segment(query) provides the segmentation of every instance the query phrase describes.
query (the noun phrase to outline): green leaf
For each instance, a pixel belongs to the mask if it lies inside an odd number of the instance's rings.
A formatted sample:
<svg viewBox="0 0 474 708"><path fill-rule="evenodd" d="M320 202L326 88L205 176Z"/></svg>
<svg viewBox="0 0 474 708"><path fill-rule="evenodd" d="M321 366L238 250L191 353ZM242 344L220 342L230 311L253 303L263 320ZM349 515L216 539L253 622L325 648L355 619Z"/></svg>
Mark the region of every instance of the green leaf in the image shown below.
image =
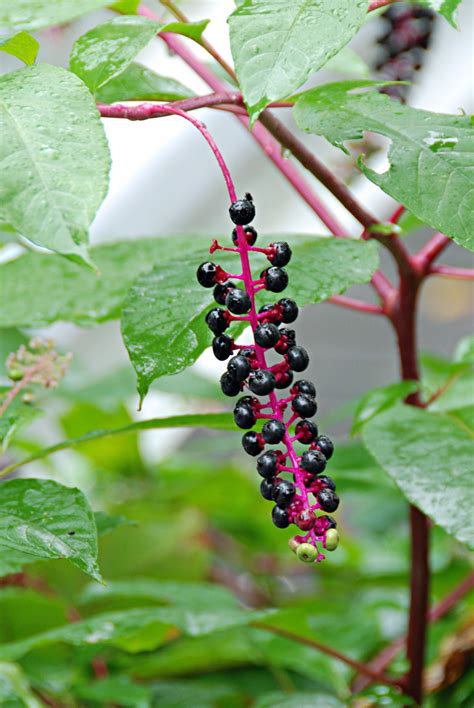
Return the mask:
<svg viewBox="0 0 474 708"><path fill-rule="evenodd" d="M423 386L426 391L425 398L429 400L430 396L437 395L436 399L429 404L430 411L445 412L467 407L473 403L472 392L474 388L474 370L469 361L450 361L436 355L426 353L421 356L422 382Z"/></svg>
<svg viewBox="0 0 474 708"><path fill-rule="evenodd" d="M454 355L454 361L456 362L469 364L474 365L474 336L467 336L460 340L456 348Z"/></svg>
<svg viewBox="0 0 474 708"><path fill-rule="evenodd" d="M18 479L2 483L0 499L0 556L8 557L9 551L24 553L43 559L67 558L75 565L97 580L101 580L97 559L97 532L93 514L86 499L80 490L63 486L51 480L27 479Z"/></svg>
<svg viewBox="0 0 474 708"><path fill-rule="evenodd" d="M456 27L456 11L462 0L416 0L416 4L417 4L429 7L445 17L453 27Z"/></svg>
<svg viewBox="0 0 474 708"><path fill-rule="evenodd" d="M473 175L474 137L469 116L432 113L396 103L380 92L350 93L350 90L368 84L343 82L324 86L303 93L297 100L294 111L295 120L303 131L322 135L335 145L345 151L344 142L363 139L365 130L384 135L392 141L389 153L390 168L382 173L375 172L360 161L361 168L365 175L392 197L412 211L418 218L451 237L461 246L474 250L473 199Z"/></svg>
<svg viewBox="0 0 474 708"><path fill-rule="evenodd" d="M39 48L39 44L37 40L25 31L22 31L14 35L6 38L0 39L0 51L10 54L19 59L27 65L31 65L34 64Z"/></svg>
<svg viewBox="0 0 474 708"><path fill-rule="evenodd" d="M74 688L74 694L88 703L91 701L96 704L105 706L111 704L130 707L128 708L149 708L152 704L152 688L134 683L126 675L116 675L100 679L87 684L81 683Z"/></svg>
<svg viewBox="0 0 474 708"><path fill-rule="evenodd" d="M421 220L417 218L414 214L407 210L406 209L398 221L398 225L400 229L400 234L403 236L407 236L411 233L426 228L426 224Z"/></svg>
<svg viewBox="0 0 474 708"><path fill-rule="evenodd" d="M361 398L354 414L352 430L352 435L360 432L365 424L381 412L389 408L397 402L403 399L418 389L420 385L415 381L404 381L377 388L369 391Z"/></svg>
<svg viewBox="0 0 474 708"><path fill-rule="evenodd" d="M179 261L158 266L138 279L129 292L124 307L121 324L123 338L138 379L138 389L141 399L145 396L151 383L161 376L179 373L194 362L206 347L210 345L212 338L204 319L206 312L213 304L212 292L201 287L196 281L195 272L198 261L182 255ZM292 262L288 269L290 281L286 294L296 299L301 305L323 301L334 294L342 292L354 283L368 282L378 263L378 251L368 242L345 239L327 238L293 238L291 240L293 251ZM317 268L308 267L309 263L317 264ZM229 262L221 257L220 262Z"/></svg>
<svg viewBox="0 0 474 708"><path fill-rule="evenodd" d="M9 407L5 413L0 416L0 450L5 451L17 433L22 429L31 423L33 419L42 413L40 409L30 404L24 403L17 398ZM5 394L9 389L3 390L0 386L0 404Z"/></svg>
<svg viewBox="0 0 474 708"><path fill-rule="evenodd" d="M336 73L354 75L364 79L368 79L370 75L370 68L366 61L355 51L348 47L344 47L333 57L329 60L325 66L326 70Z"/></svg>
<svg viewBox="0 0 474 708"><path fill-rule="evenodd" d="M473 431L452 416L438 414L404 405L398 405L372 419L364 428L363 435L364 443L378 462L392 478L409 500L449 533L463 543L474 545L472 530L472 449Z"/></svg>
<svg viewBox="0 0 474 708"><path fill-rule="evenodd" d="M110 4L110 0L62 0L16 0L0 0L0 26L13 27L26 30L34 30L53 25L62 24L83 15Z"/></svg>
<svg viewBox="0 0 474 708"><path fill-rule="evenodd" d="M83 262L90 262L87 253L88 229L107 191L110 160L106 138L98 113L91 96L81 81L64 69L43 64L19 70L0 77L0 131L3 138L0 149L0 163L2 174L0 218L31 242ZM94 159L91 159L90 146L94 146Z"/></svg>
<svg viewBox="0 0 474 708"><path fill-rule="evenodd" d="M105 437L143 430L190 427L203 427L221 430L236 430L232 414L222 413L210 413L208 414L198 414L184 415L138 421L120 428L110 429L94 430L82 436L72 439L62 441L52 446L40 449L27 458L7 466L0 470L1 477L31 462L48 456L56 452Z"/></svg>
<svg viewBox="0 0 474 708"><path fill-rule="evenodd" d="M344 0L294 0L290 3L283 0L247 0L235 10L229 18L231 47L238 79L252 120L271 102L289 96L343 47L347 44L362 24L367 12L367 0L357 0L349 3Z"/></svg>
<svg viewBox="0 0 474 708"><path fill-rule="evenodd" d="M255 704L255 708L343 708L344 704L334 696L329 694L317 693L291 693L291 694L280 692L275 692L263 695Z"/></svg>
<svg viewBox="0 0 474 708"><path fill-rule="evenodd" d="M140 0L119 0L109 5L110 9L123 14L137 14L139 3L140 5Z"/></svg>
<svg viewBox="0 0 474 708"><path fill-rule="evenodd" d="M25 707L30 708L41 708L43 704L38 701L30 689L28 681L20 666L13 663L0 662L0 703L6 707L17 708Z"/></svg>
<svg viewBox="0 0 474 708"><path fill-rule="evenodd" d="M164 25L143 17L127 15L106 22L95 27L83 35L75 42L70 57L70 69L79 76L94 94L101 87L109 81L123 72L136 56L158 32L163 31L180 33L198 40L209 21L204 21L190 24L175 22Z"/></svg>
<svg viewBox="0 0 474 708"><path fill-rule="evenodd" d="M122 73L110 80L96 91L96 97L99 102L110 104L116 102L129 100L158 101L173 101L191 97L195 94L184 85L172 78L161 76L139 63L131 63Z"/></svg>
<svg viewBox="0 0 474 708"><path fill-rule="evenodd" d="M113 516L102 511L94 512L95 522L98 536L102 536L109 533L119 526L128 525L134 525L137 523L123 516Z"/></svg>

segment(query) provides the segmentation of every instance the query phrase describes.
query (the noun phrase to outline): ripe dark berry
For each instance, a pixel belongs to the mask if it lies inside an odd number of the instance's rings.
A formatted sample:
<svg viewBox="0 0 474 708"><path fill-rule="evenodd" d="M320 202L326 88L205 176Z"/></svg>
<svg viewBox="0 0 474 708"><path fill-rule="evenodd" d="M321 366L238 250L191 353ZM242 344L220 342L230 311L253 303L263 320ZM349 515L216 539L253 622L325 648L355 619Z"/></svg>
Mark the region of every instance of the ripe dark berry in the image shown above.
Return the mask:
<svg viewBox="0 0 474 708"><path fill-rule="evenodd" d="M314 398L316 397L316 389L313 384L313 383L307 380L297 380L294 384L290 390L291 394L302 393L308 395Z"/></svg>
<svg viewBox="0 0 474 708"><path fill-rule="evenodd" d="M284 508L290 505L294 496L296 492L296 488L294 484L286 480L278 480L273 489L273 498L277 505Z"/></svg>
<svg viewBox="0 0 474 708"><path fill-rule="evenodd" d="M213 353L216 358L221 361L225 361L229 357L231 353L234 340L230 337L223 334L218 336L214 337L212 344Z"/></svg>
<svg viewBox="0 0 474 708"><path fill-rule="evenodd" d="M279 325L282 321L281 317L277 314L277 308L272 304L266 304L259 309L259 314L268 313L268 320L266 321Z"/></svg>
<svg viewBox="0 0 474 708"><path fill-rule="evenodd" d="M269 394L275 389L275 376L268 370L257 369L249 374L248 386L253 393L264 396Z"/></svg>
<svg viewBox="0 0 474 708"><path fill-rule="evenodd" d="M293 374L290 370L286 372L280 372L276 377L276 384L275 388L279 389L283 389L287 387L292 384L293 378Z"/></svg>
<svg viewBox="0 0 474 708"><path fill-rule="evenodd" d="M288 512L284 509L278 506L274 506L272 510L272 520L275 525L279 528L287 528L290 523Z"/></svg>
<svg viewBox="0 0 474 708"><path fill-rule="evenodd" d="M248 376L251 370L250 364L247 358L239 354L239 355L232 357L228 363L227 368L229 373L233 378L239 382L244 381Z"/></svg>
<svg viewBox="0 0 474 708"><path fill-rule="evenodd" d="M298 318L299 309L296 303L292 299L288 298L283 298L278 301L278 305L280 306L282 314L282 320L286 325L293 322Z"/></svg>
<svg viewBox="0 0 474 708"><path fill-rule="evenodd" d="M322 476L318 476L317 480L321 486L321 488L328 488L334 491L336 490L336 485L333 479L330 477L326 475L320 475Z"/></svg>
<svg viewBox="0 0 474 708"><path fill-rule="evenodd" d="M251 307L251 302L249 296L245 291L238 288L233 288L228 293L226 297L225 303L230 312L239 315L247 313Z"/></svg>
<svg viewBox="0 0 474 708"><path fill-rule="evenodd" d="M255 413L250 405L244 403L238 402L235 407L233 412L235 424L242 429L248 429L252 428L256 421Z"/></svg>
<svg viewBox="0 0 474 708"><path fill-rule="evenodd" d="M282 268L273 266L261 272L261 276L264 280L266 289L272 292L281 292L288 286L288 273Z"/></svg>
<svg viewBox="0 0 474 708"><path fill-rule="evenodd" d="M260 485L260 492L263 498L269 501L273 501L273 486L272 482L268 479L263 479Z"/></svg>
<svg viewBox="0 0 474 708"><path fill-rule="evenodd" d="M216 335L220 335L226 330L229 325L229 323L224 310L220 308L214 308L207 313L205 320L210 330Z"/></svg>
<svg viewBox="0 0 474 708"><path fill-rule="evenodd" d="M280 337L280 332L278 328L275 324L269 323L264 324L259 324L256 328L254 334L254 338L256 343L260 346L264 348L271 348L276 344Z"/></svg>
<svg viewBox="0 0 474 708"><path fill-rule="evenodd" d="M316 518L313 511L309 509L304 509L296 516L295 523L300 530L308 531L314 527L316 520Z"/></svg>
<svg viewBox="0 0 474 708"><path fill-rule="evenodd" d="M323 535L327 530L332 529L336 529L337 525L336 521L331 516L327 515L322 515L317 518L314 526L316 534Z"/></svg>
<svg viewBox="0 0 474 708"><path fill-rule="evenodd" d="M239 200L232 203L229 209L230 218L235 224L244 226L250 223L255 218L255 207L253 201L250 199L247 198Z"/></svg>
<svg viewBox="0 0 474 708"><path fill-rule="evenodd" d="M225 305L225 302L227 295L232 288L235 288L235 283L228 281L224 283L218 283L215 287L213 293L214 298L217 303L221 305Z"/></svg>
<svg viewBox="0 0 474 708"><path fill-rule="evenodd" d="M211 262L205 262L200 265L197 270L196 275L198 281L201 286L208 288L213 287L216 283L216 277L218 266Z"/></svg>
<svg viewBox="0 0 474 708"><path fill-rule="evenodd" d="M240 383L233 378L227 371L220 377L220 384L222 392L227 396L232 397L237 395L240 393L241 389Z"/></svg>
<svg viewBox="0 0 474 708"><path fill-rule="evenodd" d="M282 267L286 265L290 262L292 254L291 248L287 242L276 242L270 245L271 250L272 248L272 253L268 255L268 259L273 265L278 267Z"/></svg>
<svg viewBox="0 0 474 708"><path fill-rule="evenodd" d="M290 367L293 371L300 372L304 371L307 367L309 363L309 357L306 350L300 346L293 346L288 350L287 355L288 362Z"/></svg>
<svg viewBox="0 0 474 708"><path fill-rule="evenodd" d="M318 436L317 445L328 461L332 457L334 449L334 446L331 440L325 435Z"/></svg>
<svg viewBox="0 0 474 708"><path fill-rule="evenodd" d="M296 343L296 335L295 330L287 328L281 328L280 330L280 334L281 336L285 336L288 341L290 344L290 346L294 346Z"/></svg>
<svg viewBox="0 0 474 708"><path fill-rule="evenodd" d="M278 465L278 456L276 452L272 451L267 451L260 456L257 460L257 472L263 477L267 479L274 477L277 471Z"/></svg>
<svg viewBox="0 0 474 708"><path fill-rule="evenodd" d="M316 450L308 450L303 453L301 460L301 467L312 474L319 474L323 472L326 466L326 459L320 451Z"/></svg>
<svg viewBox="0 0 474 708"><path fill-rule="evenodd" d="M252 456L256 456L260 454L264 447L264 443L263 438L259 434L254 431L251 431L244 434L242 438L242 445L244 449L248 454Z"/></svg>
<svg viewBox="0 0 474 708"><path fill-rule="evenodd" d="M317 410L317 404L315 399L305 394L299 393L294 398L291 404L291 406L294 412L303 417L307 418L311 417L315 415Z"/></svg>
<svg viewBox="0 0 474 708"><path fill-rule="evenodd" d="M281 421L277 420L268 420L263 426L262 431L262 435L265 441L270 444L278 444L282 441L285 434L286 430L285 424Z"/></svg>
<svg viewBox="0 0 474 708"><path fill-rule="evenodd" d="M320 506L324 511L329 512L334 512L338 508L339 504L339 498L337 494L332 490L328 488L324 488L319 491L316 496L318 502Z"/></svg>
<svg viewBox="0 0 474 708"><path fill-rule="evenodd" d="M318 433L318 429L316 425L313 421L304 419L299 421L295 427L295 433L301 443L308 444L314 441L317 437Z"/></svg>
<svg viewBox="0 0 474 708"><path fill-rule="evenodd" d="M257 239L257 231L251 226L244 226L244 229L246 240L249 246L253 246ZM238 229L234 228L232 234L232 240L234 245L238 247L238 237L237 230Z"/></svg>

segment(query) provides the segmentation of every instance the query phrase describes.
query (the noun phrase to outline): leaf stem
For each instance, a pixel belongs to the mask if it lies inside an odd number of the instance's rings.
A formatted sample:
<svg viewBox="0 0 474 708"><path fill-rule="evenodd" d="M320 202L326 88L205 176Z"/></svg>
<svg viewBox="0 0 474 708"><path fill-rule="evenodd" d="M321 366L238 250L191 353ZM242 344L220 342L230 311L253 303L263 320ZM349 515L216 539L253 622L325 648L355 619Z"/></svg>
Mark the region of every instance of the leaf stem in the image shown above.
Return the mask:
<svg viewBox="0 0 474 708"><path fill-rule="evenodd" d="M448 247L452 242L450 238L443 234L438 232L432 236L428 242L423 246L413 258L421 272L426 272L429 265L436 259L438 255Z"/></svg>
<svg viewBox="0 0 474 708"><path fill-rule="evenodd" d="M429 275L437 275L447 277L454 279L467 280L474 280L474 269L454 267L455 266L439 265L432 265L429 269Z"/></svg>
<svg viewBox="0 0 474 708"><path fill-rule="evenodd" d="M378 305L362 301L357 299L339 295L331 296L327 301L328 303L338 305L345 308L371 314L384 315L384 309Z"/></svg>

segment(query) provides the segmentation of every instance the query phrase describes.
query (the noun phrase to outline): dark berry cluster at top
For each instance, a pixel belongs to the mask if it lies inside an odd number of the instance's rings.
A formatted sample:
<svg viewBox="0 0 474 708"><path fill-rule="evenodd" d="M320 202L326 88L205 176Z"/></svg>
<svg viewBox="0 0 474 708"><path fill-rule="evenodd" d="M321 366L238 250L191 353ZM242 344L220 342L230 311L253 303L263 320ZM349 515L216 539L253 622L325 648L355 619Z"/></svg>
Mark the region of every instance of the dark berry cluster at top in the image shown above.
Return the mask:
<svg viewBox="0 0 474 708"><path fill-rule="evenodd" d="M227 363L227 369L220 379L221 389L226 396L239 396L234 409L235 425L246 431L242 439L243 449L256 459L257 471L261 478L260 491L263 497L273 503L272 521L279 528L286 528L293 524L304 533L291 539L289 544L301 560L311 562L325 559L322 550L334 551L339 542L335 519L328 515L338 509L339 501L334 481L324 473L333 452L333 444L327 436L319 434L318 427L312 419L317 412L316 389L310 381L303 379L295 380L295 375L304 371L310 362L307 351L297 344L295 331L289 327L297 318L299 310L293 299L284 296L257 309L255 305L256 292L282 293L289 282L285 266L291 261L292 251L287 242L279 241L262 248L256 246L257 232L249 223L256 217L252 195L246 194L244 199L233 202L228 213L236 226L232 233L232 247L224 247L214 240L210 249L211 254L219 250L230 251L240 255L242 273L232 275L214 262L203 262L197 270L197 278L202 287L211 288L217 305L206 314L206 323L214 335L212 346L216 358ZM250 344L237 344L229 331L233 321L247 321L252 329L254 341ZM267 258L269 264L255 280L250 272L249 252L259 253ZM281 355L282 360L272 366L266 363L266 354L272 350ZM288 393L279 399L275 391L289 388ZM252 430L259 419L264 421L261 431ZM298 443L308 448L299 453L294 446Z"/></svg>
<svg viewBox="0 0 474 708"><path fill-rule="evenodd" d="M397 3L388 7L381 16L384 20L385 30L383 34L377 41L379 49L376 67L383 79L412 82L416 72L421 68L425 51L429 48L436 13L424 6L403 3ZM409 86L405 85L384 86L379 90L403 102L405 101Z"/></svg>

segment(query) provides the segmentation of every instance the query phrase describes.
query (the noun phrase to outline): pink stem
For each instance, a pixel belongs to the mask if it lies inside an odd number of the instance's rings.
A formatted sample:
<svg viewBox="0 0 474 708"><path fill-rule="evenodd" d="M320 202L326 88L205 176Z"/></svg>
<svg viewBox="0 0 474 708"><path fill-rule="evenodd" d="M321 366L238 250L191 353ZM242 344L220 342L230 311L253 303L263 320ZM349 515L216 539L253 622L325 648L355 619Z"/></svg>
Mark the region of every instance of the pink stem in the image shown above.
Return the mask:
<svg viewBox="0 0 474 708"><path fill-rule="evenodd" d="M335 295L328 299L327 302L351 309L366 313L382 315L384 314L383 308L377 305L365 302L352 298L344 296L339 296Z"/></svg>
<svg viewBox="0 0 474 708"><path fill-rule="evenodd" d="M438 265L431 265L429 269L429 274L444 276L449 277L454 279L469 280L474 280L474 269L460 268L452 266Z"/></svg>
<svg viewBox="0 0 474 708"><path fill-rule="evenodd" d="M368 12L374 11L375 10L397 2L397 0L374 0L374 1L370 3L368 8Z"/></svg>
<svg viewBox="0 0 474 708"><path fill-rule="evenodd" d="M447 248L452 241L450 238L441 233L436 233L431 238L418 252L413 258L414 261L421 273L425 273L429 265L436 259L438 255Z"/></svg>

